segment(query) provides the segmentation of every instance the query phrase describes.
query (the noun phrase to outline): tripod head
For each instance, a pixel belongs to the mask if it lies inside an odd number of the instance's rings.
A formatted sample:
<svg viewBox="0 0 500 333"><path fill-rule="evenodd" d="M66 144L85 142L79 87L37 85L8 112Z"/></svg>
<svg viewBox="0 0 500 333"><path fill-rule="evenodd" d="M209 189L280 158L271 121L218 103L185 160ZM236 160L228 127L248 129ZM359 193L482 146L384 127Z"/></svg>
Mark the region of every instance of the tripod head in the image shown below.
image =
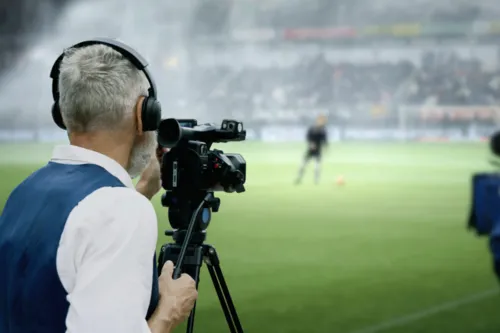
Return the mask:
<svg viewBox="0 0 500 333"><path fill-rule="evenodd" d="M165 235L173 238L175 244L182 245L182 244L186 238L187 234L186 230L165 230ZM206 231L200 231L202 232L197 232L192 234L191 236L190 243L192 245L202 245L206 239Z"/></svg>
<svg viewBox="0 0 500 333"><path fill-rule="evenodd" d="M220 205L220 199L214 196L213 192L207 192L201 191L187 198L179 195L171 191L164 193L162 200L162 205L169 208L168 214L169 222L174 230L166 230L164 235L173 237L175 244L182 245L188 237L188 245L202 245L206 238L206 230L210 224L212 212L218 212ZM194 217L194 224L191 233L188 233L189 225ZM203 203L200 210L196 212L200 206L200 202Z"/></svg>
<svg viewBox="0 0 500 333"><path fill-rule="evenodd" d="M162 197L162 205L169 208L168 212L169 222L174 230L169 230L165 231L165 235L174 237L175 244L180 247L180 251L174 273L174 277L180 276L182 264L188 247L197 246L201 246L206 238L206 230L210 223L212 211L218 212L220 205L220 199L215 197L213 192L202 191L192 192L168 191ZM161 258L159 266L160 270L164 263L163 254L165 246L163 246L160 255Z"/></svg>
<svg viewBox="0 0 500 333"><path fill-rule="evenodd" d="M185 231L187 230L192 219L195 219L193 230L194 233L206 230L208 227L211 220L211 212L218 212L220 205L220 199L214 196L214 192L208 191L185 192L175 191L167 191L162 197L162 205L169 208L168 212L168 216L171 227L176 231L171 234L176 240Z"/></svg>

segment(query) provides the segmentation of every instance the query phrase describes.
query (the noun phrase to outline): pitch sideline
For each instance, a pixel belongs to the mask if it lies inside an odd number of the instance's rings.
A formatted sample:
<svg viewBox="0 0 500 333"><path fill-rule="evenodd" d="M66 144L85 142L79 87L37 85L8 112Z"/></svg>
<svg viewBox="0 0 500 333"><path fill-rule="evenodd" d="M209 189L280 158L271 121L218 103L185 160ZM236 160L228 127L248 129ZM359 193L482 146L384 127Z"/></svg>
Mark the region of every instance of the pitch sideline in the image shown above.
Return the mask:
<svg viewBox="0 0 500 333"><path fill-rule="evenodd" d="M351 332L349 333L377 333L400 326L404 326L405 325L445 311L453 310L462 306L474 303L498 295L500 291L499 289L492 289L490 290L474 294L461 299L445 303L420 311L385 321L375 325Z"/></svg>

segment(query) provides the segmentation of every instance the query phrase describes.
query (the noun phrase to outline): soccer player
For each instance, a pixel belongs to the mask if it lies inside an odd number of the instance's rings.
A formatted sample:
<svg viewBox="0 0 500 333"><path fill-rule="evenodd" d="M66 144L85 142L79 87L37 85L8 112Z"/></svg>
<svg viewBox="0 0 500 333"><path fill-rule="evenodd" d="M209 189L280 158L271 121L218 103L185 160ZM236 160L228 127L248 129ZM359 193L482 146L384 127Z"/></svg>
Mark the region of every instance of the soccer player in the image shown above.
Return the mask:
<svg viewBox="0 0 500 333"><path fill-rule="evenodd" d="M299 171L298 176L296 180L296 184L299 184L301 181L306 167L308 163L311 159L315 159L315 183L318 184L319 183L321 164L322 150L327 144L327 132L326 128L327 118L324 116L319 116L317 119L315 124L308 129L306 138L308 147L306 154Z"/></svg>

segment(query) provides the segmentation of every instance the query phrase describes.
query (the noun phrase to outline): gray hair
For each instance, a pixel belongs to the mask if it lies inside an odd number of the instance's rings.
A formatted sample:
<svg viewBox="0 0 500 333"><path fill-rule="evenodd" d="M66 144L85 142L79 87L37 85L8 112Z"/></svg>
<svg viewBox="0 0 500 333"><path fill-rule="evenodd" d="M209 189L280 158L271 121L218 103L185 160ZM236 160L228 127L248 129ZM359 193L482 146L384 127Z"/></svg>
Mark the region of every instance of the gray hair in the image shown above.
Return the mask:
<svg viewBox="0 0 500 333"><path fill-rule="evenodd" d="M87 132L119 128L125 120L130 119L134 114L134 109L140 96L147 96L148 83L144 74L134 66L131 62L118 52L105 45L93 45L77 49L71 49L66 52L60 67L59 86L60 97L59 104L63 120L69 132Z"/></svg>

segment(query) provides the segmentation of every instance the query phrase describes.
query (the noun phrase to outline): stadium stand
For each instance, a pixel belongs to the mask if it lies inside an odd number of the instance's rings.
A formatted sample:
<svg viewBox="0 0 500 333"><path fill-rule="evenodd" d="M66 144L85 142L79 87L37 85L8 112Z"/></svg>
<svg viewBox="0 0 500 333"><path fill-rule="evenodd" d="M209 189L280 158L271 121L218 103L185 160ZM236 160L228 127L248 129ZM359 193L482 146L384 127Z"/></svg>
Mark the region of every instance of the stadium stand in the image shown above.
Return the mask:
<svg viewBox="0 0 500 333"><path fill-rule="evenodd" d="M46 23L51 21L69 0L28 1L30 0L18 0L16 1L0 1L0 8L0 76L14 64L17 57L37 35L44 29L40 28L48 25Z"/></svg>
<svg viewBox="0 0 500 333"><path fill-rule="evenodd" d="M422 66L418 67L409 61L394 63L357 64L347 63L332 64L320 57L289 68L270 68L266 69L250 68L239 70L233 70L229 67L212 68L207 71L198 70L194 75L193 86L201 98L211 95L211 103L216 104L218 109L229 109L242 108L248 110L266 108L323 108L336 104L387 103L398 97L397 102L416 105L495 105L500 101L500 71L489 72L482 69L480 60L464 60L455 55L442 56L430 53L425 55ZM224 77L232 77L223 92L213 94L214 83Z"/></svg>
<svg viewBox="0 0 500 333"><path fill-rule="evenodd" d="M53 126L48 111L51 101L46 79L53 58L65 47L76 41L94 35L123 36L149 59L156 78L162 103L169 116L181 117L186 114L201 118L204 114L211 118L233 117L249 121L273 116L294 121L306 115L310 116L327 110L348 108L350 112L367 109L376 114L389 112L399 106L491 106L500 103L500 72L496 69L500 60L496 58L496 66L485 66L483 58L445 52L431 52L416 60L398 56L399 60L388 61L380 59L369 62L350 61L348 53L358 46L369 51L374 45L381 50L386 45L390 50L392 43L403 49L406 44L389 36L382 46L378 41L354 41L348 46L336 45L329 51L328 41L306 41L316 47L318 51L293 61L284 60L278 55L265 66L233 65L234 57L225 55L224 61L202 63L196 57L205 53L223 53L232 48L254 49L251 57L270 57L273 49L288 48L288 53L296 56L303 43L275 38L266 43L233 41L228 36L239 28L269 28L278 35L288 28L301 28L403 24L434 21L442 24L466 22L470 24L500 17L495 0L486 0L475 3L463 0L414 0L410 3L394 0L312 0L307 2L296 0L272 0L256 2L251 0L209 0L191 3L185 2L144 0L151 5L137 12L131 4L136 0L81 1L65 7L66 0L47 0L31 10L7 20L0 35L0 75L6 85L0 87L0 98L11 101L23 101L24 105L3 104L0 114L16 114L16 119L0 119L3 127L29 126L30 122L39 126ZM35 29L53 31L25 54L35 55L25 63L20 56ZM5 79L5 69L11 70L16 59L19 63L12 81ZM343 51L344 59L332 61L325 53ZM27 1L19 1L10 10L11 14L29 5ZM440 44L439 38L429 38L426 50ZM195 38L197 34L213 34L205 43ZM112 17L104 13L120 13Z"/></svg>
<svg viewBox="0 0 500 333"><path fill-rule="evenodd" d="M302 1L278 0L257 2L249 0L243 0L232 3L233 15L238 17L231 22L233 26L286 28L299 27L319 27L345 25L356 26L379 24L388 24L414 22L467 22L480 19L498 19L499 9L494 0L488 0L477 2L473 2L465 0L443 0L439 1L425 0L416 0L411 2L392 0L371 1L361 0L316 0ZM221 0L215 0L214 3L221 3ZM248 13L253 13L249 17Z"/></svg>

